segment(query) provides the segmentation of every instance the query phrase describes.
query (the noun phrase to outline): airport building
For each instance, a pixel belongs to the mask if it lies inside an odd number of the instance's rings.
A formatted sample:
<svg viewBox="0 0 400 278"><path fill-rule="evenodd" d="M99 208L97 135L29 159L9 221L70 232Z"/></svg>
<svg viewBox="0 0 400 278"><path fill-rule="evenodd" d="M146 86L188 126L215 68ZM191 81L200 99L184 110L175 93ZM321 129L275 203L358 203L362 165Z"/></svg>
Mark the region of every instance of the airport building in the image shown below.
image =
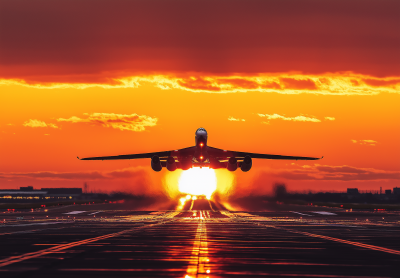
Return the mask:
<svg viewBox="0 0 400 278"><path fill-rule="evenodd" d="M400 187L394 187L392 191L392 189L385 189L384 192L385 195L396 194L400 194ZM347 194L350 195L354 195L361 194L361 193L358 188L347 188ZM380 194L384 194L382 192L382 186L380 189ZM364 192L365 195L368 192ZM369 192L372 193L372 191Z"/></svg>
<svg viewBox="0 0 400 278"><path fill-rule="evenodd" d="M359 194L358 188L347 188L347 194Z"/></svg>
<svg viewBox="0 0 400 278"><path fill-rule="evenodd" d="M10 189L0 190L0 203L22 203L39 202L64 201L78 199L80 199L82 195L82 188L42 188L39 190L35 190L31 185L26 187L20 187L20 190Z"/></svg>

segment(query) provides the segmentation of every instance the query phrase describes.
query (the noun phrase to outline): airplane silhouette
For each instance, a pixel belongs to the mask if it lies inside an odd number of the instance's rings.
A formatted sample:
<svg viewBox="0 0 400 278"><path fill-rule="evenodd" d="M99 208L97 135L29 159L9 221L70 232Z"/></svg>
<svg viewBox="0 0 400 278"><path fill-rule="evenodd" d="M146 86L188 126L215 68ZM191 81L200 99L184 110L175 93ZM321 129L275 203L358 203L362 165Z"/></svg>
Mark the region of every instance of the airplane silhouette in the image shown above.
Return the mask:
<svg viewBox="0 0 400 278"><path fill-rule="evenodd" d="M208 134L204 128L198 128L195 133L195 146L185 148L176 150L137 154L131 154L114 156L92 157L77 159L84 160L115 160L132 159L151 158L151 166L153 170L159 172L164 167L170 171L174 171L177 169L187 170L193 167L208 167L214 169L226 168L230 171L235 171L238 167L244 172L249 171L252 167L252 158L263 159L294 160L318 160L322 158L276 155L232 151L215 148L207 145Z"/></svg>

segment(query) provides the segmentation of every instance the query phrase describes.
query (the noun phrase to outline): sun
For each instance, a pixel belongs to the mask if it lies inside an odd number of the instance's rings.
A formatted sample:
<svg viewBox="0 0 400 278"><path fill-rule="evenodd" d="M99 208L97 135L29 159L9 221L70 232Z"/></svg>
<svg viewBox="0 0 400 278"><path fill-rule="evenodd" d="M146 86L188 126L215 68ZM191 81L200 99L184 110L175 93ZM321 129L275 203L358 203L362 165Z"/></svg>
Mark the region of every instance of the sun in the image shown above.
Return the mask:
<svg viewBox="0 0 400 278"><path fill-rule="evenodd" d="M210 199L212 194L216 190L217 186L217 180L216 175L214 169L204 167L202 168L195 167L182 172L179 181L179 191L183 193L194 195L205 195L207 199Z"/></svg>

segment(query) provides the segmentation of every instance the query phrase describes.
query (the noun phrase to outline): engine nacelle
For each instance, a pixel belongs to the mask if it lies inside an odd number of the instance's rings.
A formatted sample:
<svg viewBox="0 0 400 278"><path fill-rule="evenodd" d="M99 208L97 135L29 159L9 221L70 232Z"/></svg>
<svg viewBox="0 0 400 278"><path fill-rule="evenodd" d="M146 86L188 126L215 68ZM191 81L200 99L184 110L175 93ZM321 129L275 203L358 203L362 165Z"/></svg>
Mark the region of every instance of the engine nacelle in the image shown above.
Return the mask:
<svg viewBox="0 0 400 278"><path fill-rule="evenodd" d="M166 166L167 170L171 171L175 171L177 169L177 165L174 158L171 156L169 157L168 158L166 164Z"/></svg>
<svg viewBox="0 0 400 278"><path fill-rule="evenodd" d="M234 157L230 157L227 164L227 169L230 171L234 171L236 170L238 166L237 159Z"/></svg>
<svg viewBox="0 0 400 278"><path fill-rule="evenodd" d="M241 165L241 169L244 173L245 172L249 171L252 167L252 159L251 157L247 155L244 159Z"/></svg>
<svg viewBox="0 0 400 278"><path fill-rule="evenodd" d="M159 157L155 155L151 159L151 166L154 171L158 172L162 170L162 167L161 162Z"/></svg>

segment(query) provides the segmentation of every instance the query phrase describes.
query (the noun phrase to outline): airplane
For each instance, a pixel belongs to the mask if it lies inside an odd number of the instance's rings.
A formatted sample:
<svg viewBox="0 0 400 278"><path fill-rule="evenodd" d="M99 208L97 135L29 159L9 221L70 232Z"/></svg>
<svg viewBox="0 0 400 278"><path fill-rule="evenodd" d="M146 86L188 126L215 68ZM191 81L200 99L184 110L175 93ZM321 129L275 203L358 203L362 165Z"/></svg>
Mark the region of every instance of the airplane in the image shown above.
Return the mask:
<svg viewBox="0 0 400 278"><path fill-rule="evenodd" d="M244 172L249 171L252 167L252 158L261 159L296 160L318 160L322 158L294 156L289 156L241 152L218 149L207 145L208 133L204 128L198 128L195 133L195 146L174 150L158 152L135 154L120 155L114 156L92 157L82 158L79 160L117 160L151 158L151 166L154 171L158 172L165 168L170 171L174 171L177 169L187 170L193 167L207 167L215 169L225 168L230 171L236 171L238 167Z"/></svg>

